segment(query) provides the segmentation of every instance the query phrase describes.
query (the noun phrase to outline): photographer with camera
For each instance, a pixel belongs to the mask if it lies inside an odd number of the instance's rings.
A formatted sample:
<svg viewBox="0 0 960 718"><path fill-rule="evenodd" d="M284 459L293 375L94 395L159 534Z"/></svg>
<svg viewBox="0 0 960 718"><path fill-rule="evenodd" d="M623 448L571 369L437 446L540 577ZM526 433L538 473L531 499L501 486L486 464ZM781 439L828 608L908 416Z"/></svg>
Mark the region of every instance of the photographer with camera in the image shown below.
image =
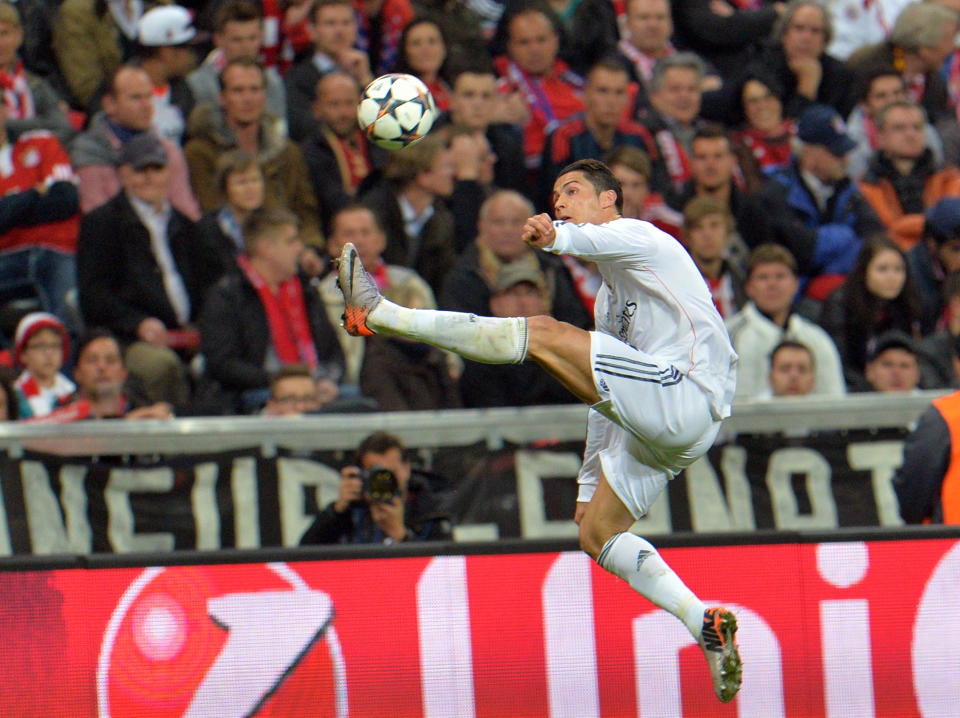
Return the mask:
<svg viewBox="0 0 960 718"><path fill-rule="evenodd" d="M452 528L448 515L438 512L439 503L431 490L425 475L412 468L400 438L386 432L378 431L364 439L358 448L356 465L342 468L338 498L321 512L301 540L301 545L337 543L382 543L388 545L404 541L451 540Z"/></svg>

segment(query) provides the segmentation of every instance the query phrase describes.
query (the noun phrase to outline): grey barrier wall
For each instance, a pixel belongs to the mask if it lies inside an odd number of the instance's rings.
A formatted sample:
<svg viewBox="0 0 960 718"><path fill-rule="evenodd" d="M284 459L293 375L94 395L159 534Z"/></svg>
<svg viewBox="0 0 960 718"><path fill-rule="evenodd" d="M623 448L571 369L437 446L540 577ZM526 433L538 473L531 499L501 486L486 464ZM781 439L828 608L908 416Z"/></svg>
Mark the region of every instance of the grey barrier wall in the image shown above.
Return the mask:
<svg viewBox="0 0 960 718"><path fill-rule="evenodd" d="M572 514L587 408L580 406L496 410L311 416L300 418L211 418L140 422L82 422L64 425L0 425L0 429L0 555L122 553L296 546L319 510L336 496L339 468L362 438L377 428L394 431L433 468L449 467L456 482L444 496L457 525L455 539L464 541L506 538L571 539L577 536ZM834 528L901 525L890 480L901 459L902 440L914 420L941 391L896 396L856 395L837 400L806 398L737 404L715 448L674 482L637 527L644 534L830 530Z"/></svg>

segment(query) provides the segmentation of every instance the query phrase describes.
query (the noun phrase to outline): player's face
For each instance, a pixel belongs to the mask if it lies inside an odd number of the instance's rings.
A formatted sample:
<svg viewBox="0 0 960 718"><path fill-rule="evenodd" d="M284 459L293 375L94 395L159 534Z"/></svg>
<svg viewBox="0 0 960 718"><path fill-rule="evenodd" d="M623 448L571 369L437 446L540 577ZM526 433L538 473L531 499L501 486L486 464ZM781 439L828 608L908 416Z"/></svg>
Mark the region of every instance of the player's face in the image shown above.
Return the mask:
<svg viewBox="0 0 960 718"><path fill-rule="evenodd" d="M714 190L729 184L733 175L736 159L727 140L721 137L696 139L692 144L691 163L691 171L696 185L708 190Z"/></svg>
<svg viewBox="0 0 960 718"><path fill-rule="evenodd" d="M457 77L450 100L450 112L455 123L465 125L471 129L485 131L490 122L491 112L496 96L496 81L494 75L468 72L464 72Z"/></svg>
<svg viewBox="0 0 960 718"><path fill-rule="evenodd" d="M314 42L318 50L324 53L335 57L346 50L352 48L356 40L357 28L356 18L353 9L348 5L330 5L319 7L314 15L313 34Z"/></svg>
<svg viewBox="0 0 960 718"><path fill-rule="evenodd" d="M885 392L893 392L910 391L916 389L919 383L919 368L916 356L911 352L903 348L893 347L882 352L872 361L868 363L865 369L865 375L868 381L876 391Z"/></svg>
<svg viewBox="0 0 960 718"><path fill-rule="evenodd" d="M265 189L263 176L259 167L253 166L243 171L230 173L226 180L226 192L228 204L242 212L249 212L261 206L263 202Z"/></svg>
<svg viewBox="0 0 960 718"><path fill-rule="evenodd" d="M711 262L723 257L730 239L728 228L727 218L721 214L712 214L704 217L693 227L689 228L687 235L688 246L690 254L697 260L704 262Z"/></svg>
<svg viewBox="0 0 960 718"><path fill-rule="evenodd" d="M227 61L242 57L248 57L257 58L260 53L262 38L261 24L259 20L252 20L243 22L231 21L226 23L221 33L215 33L214 38L216 45L222 50Z"/></svg>
<svg viewBox="0 0 960 718"><path fill-rule="evenodd" d="M523 256L528 252L528 248L521 238L521 230L529 214L528 208L514 197L507 195L500 195L490 200L478 223L478 240L498 257L502 261L508 262Z"/></svg>
<svg viewBox="0 0 960 718"><path fill-rule="evenodd" d="M533 75L544 75L553 68L559 48L559 41L553 26L548 18L540 12L525 12L515 17L510 23L507 45L508 55L522 70Z"/></svg>
<svg viewBox="0 0 960 718"><path fill-rule="evenodd" d="M771 389L774 396L799 396L808 394L813 391L815 383L815 377L812 357L808 351L794 347L783 347L773 357L769 379Z"/></svg>
<svg viewBox="0 0 960 718"><path fill-rule="evenodd" d="M750 126L764 133L771 133L777 131L782 123L782 104L779 98L764 84L756 80L748 80L744 85L742 93L742 102L745 116Z"/></svg>
<svg viewBox="0 0 960 718"><path fill-rule="evenodd" d="M918 159L926 148L925 129L925 119L922 111L917 107L890 107L883 116L883 127L879 129L878 146L892 159Z"/></svg>
<svg viewBox="0 0 960 718"><path fill-rule="evenodd" d="M683 67L671 67L665 71L662 86L650 95L651 102L656 110L682 124L689 124L700 113L701 97L698 74L694 69Z"/></svg>
<svg viewBox="0 0 960 718"><path fill-rule="evenodd" d="M665 49L673 30L669 1L665 0L633 0L627 6L627 25L629 41L641 51L649 55L656 56Z"/></svg>
<svg viewBox="0 0 960 718"><path fill-rule="evenodd" d="M588 115L588 121L602 128L614 128L624 115L630 99L628 91L628 74L624 71L614 71L604 68L596 68L589 76L584 89L584 99Z"/></svg>
<svg viewBox="0 0 960 718"><path fill-rule="evenodd" d="M555 219L577 223L601 223L610 219L605 216L605 210L613 204L609 196L615 194L611 191L606 192L604 198L598 197L596 190L586 179L582 171L575 171L560 176L555 183L553 197Z"/></svg>
<svg viewBox="0 0 960 718"><path fill-rule="evenodd" d="M887 300L895 299L900 294L906 280L906 265L899 253L891 249L886 249L875 254L868 264L866 270L865 283L869 292L882 299Z"/></svg>
<svg viewBox="0 0 960 718"><path fill-rule="evenodd" d="M798 290L798 280L791 270L785 265L778 262L768 262L756 266L745 284L745 290L749 298L754 301L759 310L769 315L774 315L789 309Z"/></svg>
<svg viewBox="0 0 960 718"><path fill-rule="evenodd" d="M649 184L644 175L622 164L611 165L611 170L621 184L623 199L623 216L627 217L638 218L644 202L650 191Z"/></svg>
<svg viewBox="0 0 960 718"><path fill-rule="evenodd" d="M357 127L357 106L360 101L360 92L355 82L350 78L340 73L330 73L318 82L317 97L314 107L314 115L317 120L327 126L338 137L345 138L351 135Z"/></svg>
<svg viewBox="0 0 960 718"><path fill-rule="evenodd" d="M796 9L785 29L781 41L784 52L788 60L803 58L818 58L825 48L826 34L826 19L823 12L817 7L812 5L805 5Z"/></svg>

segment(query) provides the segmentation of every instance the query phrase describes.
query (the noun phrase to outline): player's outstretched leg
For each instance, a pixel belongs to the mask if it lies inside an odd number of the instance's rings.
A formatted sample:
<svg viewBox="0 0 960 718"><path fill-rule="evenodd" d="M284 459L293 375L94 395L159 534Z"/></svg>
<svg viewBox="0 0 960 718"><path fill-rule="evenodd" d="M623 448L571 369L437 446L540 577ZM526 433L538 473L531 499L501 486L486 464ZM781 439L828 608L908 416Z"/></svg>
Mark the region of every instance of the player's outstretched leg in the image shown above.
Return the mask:
<svg viewBox="0 0 960 718"><path fill-rule="evenodd" d="M407 308L397 305L382 297L377 285L364 269L354 245L346 243L340 256L338 282L345 299L344 327L351 335L362 336L380 333L397 335L431 344L454 352L474 361L489 363L519 363L525 359L527 351L527 320L523 318L480 317L466 313Z"/></svg>

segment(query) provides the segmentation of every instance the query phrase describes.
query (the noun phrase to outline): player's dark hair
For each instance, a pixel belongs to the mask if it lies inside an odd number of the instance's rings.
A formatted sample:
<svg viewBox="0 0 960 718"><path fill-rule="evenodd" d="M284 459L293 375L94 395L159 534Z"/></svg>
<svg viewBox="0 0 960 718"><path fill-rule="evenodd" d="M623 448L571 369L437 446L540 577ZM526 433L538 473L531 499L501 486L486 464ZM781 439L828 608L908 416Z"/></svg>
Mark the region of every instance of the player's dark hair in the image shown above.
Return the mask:
<svg viewBox="0 0 960 718"><path fill-rule="evenodd" d="M594 189L597 195L608 190L613 190L616 195L615 206L618 213L622 213L623 205L623 197L621 184L608 166L599 160L593 159L582 159L570 163L558 173L558 177L571 172L581 172L586 180Z"/></svg>

